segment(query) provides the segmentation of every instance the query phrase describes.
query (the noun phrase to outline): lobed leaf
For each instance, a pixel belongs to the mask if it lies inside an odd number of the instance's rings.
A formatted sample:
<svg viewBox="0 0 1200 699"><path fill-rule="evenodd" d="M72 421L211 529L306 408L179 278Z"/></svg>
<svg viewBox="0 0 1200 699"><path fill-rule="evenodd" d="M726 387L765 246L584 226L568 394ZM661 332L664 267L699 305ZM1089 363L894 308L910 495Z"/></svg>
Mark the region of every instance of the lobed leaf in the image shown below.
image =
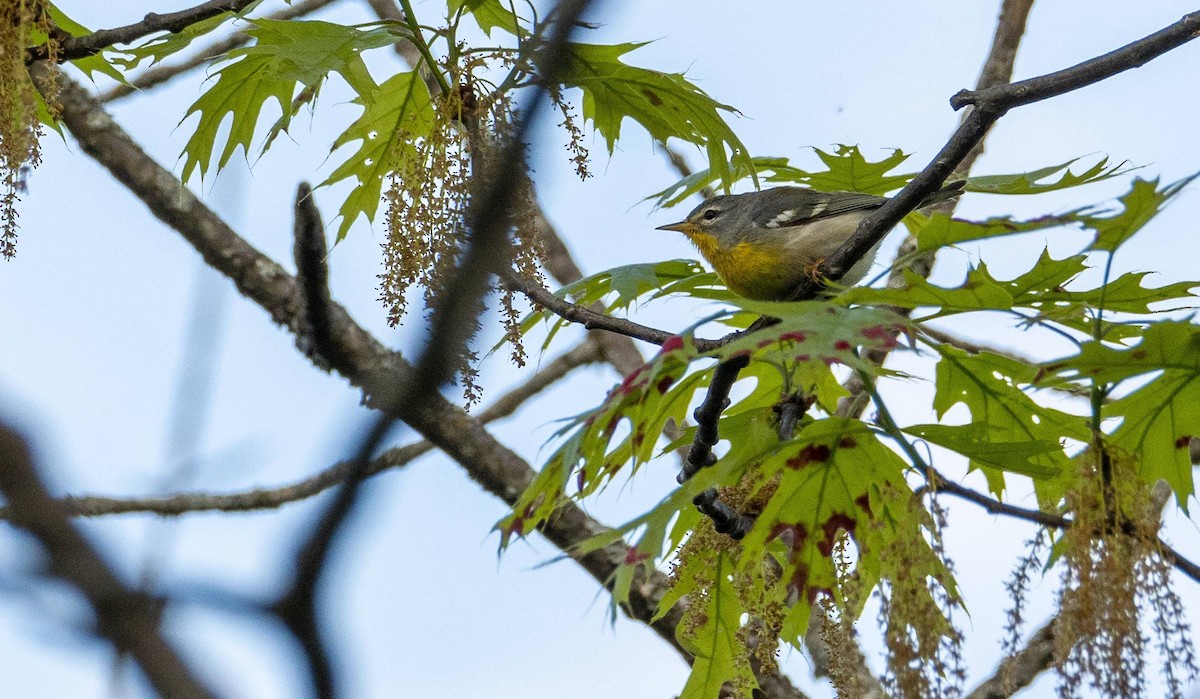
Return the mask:
<svg viewBox="0 0 1200 699"><path fill-rule="evenodd" d="M181 123L194 113L200 115L194 132L185 145L182 157L184 162L180 178L186 183L198 169L201 179L205 177L213 162L214 152L222 123L229 117L229 129L225 139L225 145L216 161L217 170L223 169L239 146L248 157L261 110L268 101L274 100L281 111L285 125L292 112L291 102L295 89L295 81L277 77L268 57L248 55L218 71L217 80L188 110Z"/></svg>
<svg viewBox="0 0 1200 699"><path fill-rule="evenodd" d="M856 146L839 144L834 152L813 148L820 161L826 166L826 170L806 170L790 165L786 157L757 157L751 159L752 169L734 166L731 171L734 182L743 179L762 172L761 180L773 183L799 184L823 191L847 190L881 195L901 187L911 179L911 174L887 174L910 156L897 149L880 161L869 161ZM660 192L651 195L646 199L656 199L655 207L671 207L721 181L721 172L710 169L697 171Z"/></svg>
<svg viewBox="0 0 1200 699"><path fill-rule="evenodd" d="M628 464L634 469L653 458L665 426L670 419L681 425L694 393L711 377L711 369L688 373L691 361L699 355L688 338L680 337L666 344L658 354L612 389L599 407L567 422L558 433L567 437L516 504L512 513L497 525L506 543L512 534L524 535L545 520L566 496L571 477L575 478L577 498L585 497L604 487ZM628 423L628 432L614 445L621 423Z"/></svg>
<svg viewBox="0 0 1200 699"><path fill-rule="evenodd" d="M1129 166L1127 161L1110 164L1108 158L1103 158L1078 174L1072 172L1069 168L1081 159L1075 158L1064 163L1035 170L1025 173L978 176L968 177L966 191L995 194L1018 195L1030 195L1076 187L1101 181L1126 174L1136 168ZM1057 180L1047 182L1043 181L1061 173Z"/></svg>
<svg viewBox="0 0 1200 699"><path fill-rule="evenodd" d="M757 688L758 684L748 663L736 660L745 656L744 641L740 635L744 610L731 578L735 571L729 553L719 552L710 568L706 560L704 575L713 577L714 583L706 589L695 603L703 605L703 610L695 612L702 622L689 634L679 636L682 644L693 656L692 668L679 699L709 699L720 696L725 682L734 681L746 690Z"/></svg>
<svg viewBox="0 0 1200 699"><path fill-rule="evenodd" d="M1111 217L1088 216L1084 218L1085 225L1095 230L1097 235L1090 249L1114 252L1161 211L1166 204L1200 174L1197 173L1158 189L1158 180L1149 181L1138 178L1134 180L1131 190L1119 199L1124 208L1122 212Z"/></svg>
<svg viewBox="0 0 1200 699"><path fill-rule="evenodd" d="M1046 230L1080 223L1079 215L1085 209L1077 209L1063 214L1048 215L1026 220L1016 220L1007 216L994 217L981 221L971 221L956 219L940 214L929 216L914 211L907 220L912 222L910 232L917 238L919 251L933 250L969 241L980 240L1021 233Z"/></svg>
<svg viewBox="0 0 1200 699"><path fill-rule="evenodd" d="M221 125L229 117L230 124L224 147L216 162L217 169L223 168L239 146L248 156L264 104L274 99L282 114L261 149L265 151L277 133L285 130L300 106L292 100L298 84L315 94L331 73L338 73L358 94L357 103L366 104L381 92L371 77L360 54L364 51L394 44L405 31L393 22L358 26L348 26L313 20L288 21L256 19L246 33L255 40L255 44L230 51L224 59L233 61L216 72L217 82L191 106L184 119L194 113L201 114L196 130L185 147L182 179L187 180L198 169L203 179L212 163L213 151Z"/></svg>
<svg viewBox="0 0 1200 699"><path fill-rule="evenodd" d="M733 108L714 100L680 74L666 73L625 64L620 58L646 44L634 43L607 45L572 43L568 48L563 84L583 91L583 115L604 138L610 152L614 151L624 118L631 118L647 130L654 139L663 142L675 137L705 149L710 168L726 187L732 184L737 172L747 172L754 178L754 166L743 144L722 117L721 112L737 113Z"/></svg>
<svg viewBox="0 0 1200 699"><path fill-rule="evenodd" d="M789 606L783 625L783 640L797 646L807 629L812 600L820 593L832 594L838 586L832 552L842 533L852 536L858 551L856 570L862 586L860 604L883 576L929 574L948 584L948 572L933 563L932 555L920 559L932 568L900 570L885 552L901 538L928 549L921 532L922 518L911 506L913 495L903 477L908 465L893 451L885 446L864 422L843 418L828 418L805 425L794 439L782 443L761 461L760 472L765 479L777 478L777 487L744 540L740 560L749 567L769 555L781 564L780 583Z"/></svg>
<svg viewBox="0 0 1200 699"><path fill-rule="evenodd" d="M1114 384L1158 372L1157 377L1122 397L1102 406L1102 418L1120 418L1123 422L1111 433L1111 443L1138 457L1144 479L1148 484L1164 478L1170 484L1181 507L1185 508L1194 490L1191 461L1188 448L1192 437L1200 435L1200 328L1189 321L1160 321L1146 328L1139 343L1131 347L1114 347L1101 342L1088 342L1076 356L1044 364L1043 372L1057 380L1089 383Z"/></svg>
<svg viewBox="0 0 1200 699"><path fill-rule="evenodd" d="M953 440L939 433L948 448L958 450L964 435L969 434L977 440L978 446L962 453L970 458L971 469L981 469L988 478L990 490L998 496L1002 494L1004 483L1001 471L1023 472L1042 479L1050 478L1064 469L1069 461L1060 443L1063 437L1087 442L1091 435L1086 419L1040 405L1020 388L1034 384L1038 377L1036 367L989 352L973 354L945 345L934 345L941 358L936 367L934 407L940 421L954 405L962 404L970 411L972 428ZM1021 441L1040 445L1036 452L1014 454L1010 446ZM1050 443L1060 445L1054 450L1041 450ZM997 460L1007 465L997 469Z"/></svg>
<svg viewBox="0 0 1200 699"><path fill-rule="evenodd" d="M448 0L447 4L451 17L461 12L469 13L486 35L490 38L492 30L498 28L514 36L525 37L529 35L529 31L522 26L521 19L511 7L507 6L499 0Z"/></svg>
<svg viewBox="0 0 1200 699"><path fill-rule="evenodd" d="M112 65L116 60L116 52L110 49L106 49L95 54L70 61L70 64L81 70L94 80L96 72L124 84L128 84L121 70ZM50 3L48 11L51 19L58 28L73 37L80 37L93 33L89 29L75 21L60 10L54 3ZM32 39L35 44L44 43L47 39L46 35L35 27L32 33ZM45 104L39 93L37 98L41 104Z"/></svg>
<svg viewBox="0 0 1200 699"><path fill-rule="evenodd" d="M1040 464L1035 458L1062 452L1062 445L1058 440L1044 439L1024 439L1010 442L997 439L988 425L981 423L963 425L921 424L904 427L903 431L967 457L977 466L984 466L1037 479L1051 478L1059 473L1059 469L1048 466L1043 459Z"/></svg>
<svg viewBox="0 0 1200 699"><path fill-rule="evenodd" d="M966 278L960 286L951 288L937 286L909 269L904 270L905 287L897 288L853 287L837 297L840 303L884 305L912 309L924 307L939 308L943 314L989 310L1007 310L1013 307L1013 293L1005 283L997 280L990 273L986 265L981 262L978 267L968 270Z"/></svg>
<svg viewBox="0 0 1200 699"><path fill-rule="evenodd" d="M380 202L383 180L400 160L416 157L415 139L428 134L433 127L435 118L431 95L425 83L415 70L394 75L367 96L360 96L353 101L365 107L362 115L334 141L333 150L358 142L358 147L318 186L328 186L350 179L355 185L339 209L340 222L337 240L343 239L354 222L361 216L373 221Z"/></svg>
<svg viewBox="0 0 1200 699"><path fill-rule="evenodd" d="M165 58L186 48L196 39L212 32L228 21L244 17L261 4L262 0L255 0L238 12L225 12L189 25L177 32L164 32L150 37L141 44L120 50L125 57L114 59L127 70L135 69L142 61L149 60L151 67Z"/></svg>

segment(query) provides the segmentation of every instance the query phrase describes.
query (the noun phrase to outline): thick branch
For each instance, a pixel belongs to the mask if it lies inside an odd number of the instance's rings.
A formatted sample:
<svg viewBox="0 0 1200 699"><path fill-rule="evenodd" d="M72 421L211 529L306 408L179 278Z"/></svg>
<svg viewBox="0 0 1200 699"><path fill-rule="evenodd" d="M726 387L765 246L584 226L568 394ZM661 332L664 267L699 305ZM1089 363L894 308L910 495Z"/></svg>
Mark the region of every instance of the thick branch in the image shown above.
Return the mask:
<svg viewBox="0 0 1200 699"><path fill-rule="evenodd" d="M1037 631L1021 651L1003 661L994 675L980 685L968 695L967 699L1005 699L1028 685L1045 670L1052 666L1054 661L1056 620L1052 620Z"/></svg>
<svg viewBox="0 0 1200 699"><path fill-rule="evenodd" d="M61 504L53 500L40 479L24 440L5 426L0 425L0 489L9 503L8 510L13 523L34 535L46 550L54 574L75 587L85 596L95 614L97 633L108 638L119 651L129 652L159 695L170 698L201 698L214 696L199 680L159 630L160 613L157 604L150 598L126 587L112 570L79 532L67 521L68 514Z"/></svg>
<svg viewBox="0 0 1200 699"><path fill-rule="evenodd" d="M300 330L301 291L296 280L279 265L249 245L175 177L144 153L83 88L63 75L56 76L63 121L85 152L97 160L149 207L152 213L191 243L210 266L230 278L242 294L264 308L275 321L297 334ZM421 406L400 406L402 419L461 464L481 486L512 505L534 478L533 468L486 432L481 424L435 393ZM331 305L331 321L346 351L346 363L334 368L365 393L368 406L378 406L401 385L411 380L412 368L398 353L391 352L357 324L337 303ZM563 549L607 530L573 505L566 504L542 532ZM609 577L624 559L628 547L621 543L576 559L603 584ZM647 590L635 589L633 600L647 620L658 602L643 595L652 592L661 596L665 580ZM655 625L675 646L673 623L664 622ZM40 84L46 77L44 64L33 70Z"/></svg>

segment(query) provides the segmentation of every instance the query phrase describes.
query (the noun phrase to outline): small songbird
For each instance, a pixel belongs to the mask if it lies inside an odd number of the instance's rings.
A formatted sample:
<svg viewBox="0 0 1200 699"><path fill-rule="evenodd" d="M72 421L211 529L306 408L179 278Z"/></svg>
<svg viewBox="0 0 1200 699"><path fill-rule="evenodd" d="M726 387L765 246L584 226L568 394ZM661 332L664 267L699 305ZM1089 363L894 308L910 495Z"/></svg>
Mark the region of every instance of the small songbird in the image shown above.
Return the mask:
<svg viewBox="0 0 1200 699"><path fill-rule="evenodd" d="M853 192L820 192L808 188L785 186L737 195L722 195L711 197L692 211L683 221L657 228L683 233L693 242L731 291L748 299L764 301L787 301L801 282L850 238L863 218L887 202L889 198ZM838 280L841 285L851 286L859 282L869 270L879 247L879 242ZM924 207L957 197L965 183L956 180L923 201Z"/></svg>

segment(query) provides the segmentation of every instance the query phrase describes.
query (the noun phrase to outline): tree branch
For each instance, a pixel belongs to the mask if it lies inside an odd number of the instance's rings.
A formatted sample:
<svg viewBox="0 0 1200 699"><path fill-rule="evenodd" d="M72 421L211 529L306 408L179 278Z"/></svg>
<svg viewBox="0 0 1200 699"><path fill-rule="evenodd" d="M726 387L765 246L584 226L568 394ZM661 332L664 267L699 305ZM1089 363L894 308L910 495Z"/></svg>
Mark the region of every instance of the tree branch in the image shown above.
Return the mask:
<svg viewBox="0 0 1200 699"><path fill-rule="evenodd" d="M284 505L310 498L345 481L352 471L353 461L342 461L307 478L288 485L233 493L182 493L161 497L139 498L99 496L70 496L57 500L69 516L93 517L134 513L149 513L164 516L175 516L211 511L243 512L277 508ZM590 338L548 363L525 382L500 397L490 406L478 414L477 419L484 424L509 416L528 400L575 368L602 360L602 350ZM371 461L367 469L366 478L403 467L437 447L428 441L422 441L390 449ZM10 519L9 508L0 506L0 519Z"/></svg>
<svg viewBox="0 0 1200 699"><path fill-rule="evenodd" d="M546 271L562 286L582 279L583 275L561 237L548 220L538 201L534 201L534 224L545 253L542 263ZM593 339L603 351L605 360L610 363L619 374L626 376L636 370L644 363L644 359L631 338L622 334L597 330L589 331L589 337ZM601 308L598 304L593 310Z"/></svg>
<svg viewBox="0 0 1200 699"><path fill-rule="evenodd" d="M276 263L248 244L174 176L142 151L85 89L62 74L55 76L62 121L88 155L95 159L147 206L152 213L187 240L213 269L229 277L243 295L262 307L275 321L297 335L301 330L299 310L302 304L298 282ZM435 393L423 406L401 406L401 419L457 462L482 487L511 506L515 503L537 474L522 458L500 443L476 420ZM333 325L346 352L345 365L333 367L364 393L366 405L377 408L400 386L411 380L413 369L400 355L387 349L353 320L336 302L330 309ZM565 502L540 532L611 592L614 574L633 550L621 540L583 555L573 550L580 543L610 530L570 502ZM646 575L639 569L631 586L628 605L621 607L626 614L648 625L687 659L691 656L678 642L675 633L685 608L678 604L656 619L659 602L670 585L665 575L656 571ZM37 86L44 86L49 68L41 62L31 67ZM759 678L765 684L775 678Z"/></svg>
<svg viewBox="0 0 1200 699"><path fill-rule="evenodd" d="M863 219L854 235L821 266L820 273L810 278L817 279L823 276L836 281L892 228L942 185L955 170L980 144L994 123L1011 109L1080 89L1123 71L1140 66L1200 36L1200 12L1194 12L1167 28L1103 56L1057 72L1007 85L1001 85L978 91L961 91L950 100L955 110L969 105L973 107L951 138L934 159L895 196ZM797 299L810 298L819 288L819 282L807 281L795 293Z"/></svg>
<svg viewBox="0 0 1200 699"><path fill-rule="evenodd" d="M993 40L976 85L977 90L1008 83L1011 79L1018 48L1023 37L1033 0L1003 0ZM937 251L919 252L917 239L909 233L900 245L888 279L888 288L903 288L907 286L906 271L910 271L926 279L931 275ZM859 416L868 403L860 375L853 373L843 385L849 395L839 400L837 414L841 417ZM987 133L969 152L955 168L955 174L965 178L984 149ZM881 367L890 352L873 349L865 354L866 359ZM936 206L935 211L950 216L958 204L958 199L950 199ZM893 309L905 316L911 315L911 309Z"/></svg>
<svg viewBox="0 0 1200 699"><path fill-rule="evenodd" d="M483 308L481 301L491 288L491 275L510 266L512 252L507 233L509 217L520 182L525 175L525 140L542 100L544 87L535 88L510 139L497 159L496 166L487 172L473 171L473 178L488 178L472 195L466 217L468 235L459 264L451 271L432 314L428 339L406 383L400 385L378 406L381 413L359 445L350 474L319 519L296 558L292 585L272 608L303 647L318 697L332 699L335 695L334 673L326 639L317 618L317 599L324 581L332 545L357 503L371 455L379 448L395 421L418 406L424 406L453 375L477 325L477 319ZM324 284L323 229L318 236L310 229L322 227L303 185L297 200L297 263L305 262L314 269L300 269L307 318L312 320L314 345L322 358L335 366L346 362L339 338L332 331L330 300ZM550 36L540 49L540 69L548 84L555 84L566 64L568 40L591 0L559 0L551 12ZM410 10L408 21L415 31L420 31ZM319 245L322 255L313 255L311 248Z"/></svg>
<svg viewBox="0 0 1200 699"><path fill-rule="evenodd" d="M207 65L214 59L249 42L250 36L242 32L234 32L229 35L198 50L188 59L175 65L158 65L149 67L130 80L128 84L118 84L100 95L100 101L107 103L153 88L200 67ZM309 14L336 2L338 0L304 0L295 3L276 12L265 16L268 19L283 21L295 19Z"/></svg>
<svg viewBox="0 0 1200 699"><path fill-rule="evenodd" d="M963 90L951 98L951 105L955 110L969 105L990 110L1007 110L1064 94L1101 81L1125 71L1140 67L1150 61L1195 39L1200 33L1200 11L1187 14L1177 22L1161 30L1106 54L1058 71L1034 78L975 91Z"/></svg>
<svg viewBox="0 0 1200 699"><path fill-rule="evenodd" d="M645 326L627 319L614 317L559 298L536 282L529 280L512 270L503 270L499 276L506 287L520 292L532 301L564 319L571 322L579 323L589 330L604 330L647 342L659 346L677 335L673 333ZM693 343L702 352L716 349L725 344L721 341L696 338Z"/></svg>
<svg viewBox="0 0 1200 699"><path fill-rule="evenodd" d="M93 55L116 44L126 44L160 31L175 33L197 23L222 14L240 12L255 0L210 0L186 10L165 14L147 13L142 21L117 28L100 30L81 37L68 37L61 40L56 56L59 63ZM46 43L27 50L26 65L47 58L49 52Z"/></svg>
<svg viewBox="0 0 1200 699"><path fill-rule="evenodd" d="M1035 678L1054 664L1056 647L1067 647L1074 644L1074 638L1068 643L1056 642L1055 635L1059 633L1071 633L1070 624L1065 629L1059 625L1059 617L1055 616L1036 632L1021 650L1004 659L994 674L980 684L968 695L968 699L1004 699L1032 683ZM1170 499L1172 491L1166 481L1160 480L1152 487L1146 516L1156 520L1161 518L1163 508ZM1019 624L1019 617L1010 612L1012 623ZM1160 547L1166 546L1159 540Z"/></svg>
<svg viewBox="0 0 1200 699"><path fill-rule="evenodd" d="M1055 648L1056 619L1052 619L1036 632L1022 650L1004 660L995 674L978 686L968 695L967 699L1005 699L1030 684L1040 674L1053 665Z"/></svg>
<svg viewBox="0 0 1200 699"><path fill-rule="evenodd" d="M7 498L10 520L36 537L45 549L54 574L79 590L88 601L96 618L96 632L110 640L118 651L129 652L159 695L164 697L193 699L215 696L204 686L160 631L160 608L151 598L128 588L68 520L68 514L61 504L52 499L39 477L24 439L0 423L0 489Z"/></svg>
<svg viewBox="0 0 1200 699"><path fill-rule="evenodd" d="M1003 515L1053 528L1067 528L1073 525L1073 520L1059 515L1038 510L1018 507L1001 501L980 493L947 478L931 467L926 474L930 487L938 491L950 494L978 505L993 514ZM1160 538L1158 543L1161 554L1166 561L1186 576L1200 584L1200 566L1184 556Z"/></svg>
<svg viewBox="0 0 1200 699"><path fill-rule="evenodd" d="M543 246L545 255L541 262L546 270L559 284L564 286L583 278L583 273L575 262L561 237L549 221L539 202L533 201L533 225ZM629 337L621 334L594 330L589 333L604 351L605 358L622 376L627 375L641 366L644 360L637 348ZM381 20L403 20L403 12L394 0L365 0ZM393 45L397 55L411 67L417 65L420 58L419 52L411 42L401 41ZM430 80L431 90L436 87L436 82Z"/></svg>

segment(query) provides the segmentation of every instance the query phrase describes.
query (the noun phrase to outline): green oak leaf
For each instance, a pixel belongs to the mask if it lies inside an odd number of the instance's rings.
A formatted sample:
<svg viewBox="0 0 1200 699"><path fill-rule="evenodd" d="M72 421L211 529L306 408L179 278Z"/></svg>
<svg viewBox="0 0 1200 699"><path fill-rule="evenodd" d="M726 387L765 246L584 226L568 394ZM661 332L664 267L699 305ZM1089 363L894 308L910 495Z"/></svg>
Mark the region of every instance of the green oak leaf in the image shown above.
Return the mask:
<svg viewBox="0 0 1200 699"><path fill-rule="evenodd" d="M910 214L912 224L909 229L918 240L918 250L923 251L933 250L969 241L980 240L1021 233L1045 230L1079 223L1079 215L1084 209L1079 209L1062 214L1048 215L1026 220L1016 220L1006 216L988 218L983 221L971 221L956 219L940 214L929 216L919 213Z"/></svg>
<svg viewBox="0 0 1200 699"><path fill-rule="evenodd" d="M475 20L485 34L490 38L492 30L498 28L505 32L515 36L526 37L530 34L521 24L521 18L510 7L498 0L448 0L447 4L451 17L462 11L468 12Z"/></svg>
<svg viewBox="0 0 1200 699"><path fill-rule="evenodd" d="M770 182L793 181L821 191L849 191L880 195L904 186L912 178L911 174L887 174L911 156L896 148L890 155L879 161L869 161L862 155L858 146L841 144L833 154L817 148L812 149L828 170L822 171L797 173L795 180L785 180L784 176L789 174L785 169L774 174Z"/></svg>
<svg viewBox="0 0 1200 699"><path fill-rule="evenodd" d="M966 191L995 194L1016 195L1030 195L1070 188L1102 181L1128 173L1135 168L1129 166L1126 161L1110 164L1108 158L1103 158L1077 175L1069 169L1080 159L1076 158L1064 163L1039 169L1024 173L976 176L967 179ZM1053 181L1044 181L1060 173L1060 177Z"/></svg>
<svg viewBox="0 0 1200 699"><path fill-rule="evenodd" d="M705 149L710 167L725 186L732 184L738 171L754 173L753 165L744 145L722 117L722 112L737 113L733 108L714 100L682 75L641 68L624 63L620 58L646 44L634 43L607 45L572 43L568 47L562 83L583 90L583 115L604 138L610 152L614 151L624 118L631 118L647 130L654 139L663 142L675 137Z"/></svg>
<svg viewBox="0 0 1200 699"><path fill-rule="evenodd" d="M752 169L731 162L733 181L750 177L758 172L761 180L775 184L791 184L807 186L822 191L847 190L881 195L901 187L911 179L912 174L887 174L910 156L897 149L892 150L889 155L878 161L867 160L858 146L839 144L835 151L829 152L816 148L812 149L826 168L809 170L790 165L786 157L756 157L751 159ZM651 195L646 199L655 199L657 207L671 207L706 188L721 182L721 172L708 169L699 170L661 191Z"/></svg>
<svg viewBox="0 0 1200 699"><path fill-rule="evenodd" d="M1119 199L1124 208L1122 212L1111 217L1089 216L1083 218L1084 224L1096 231L1096 237L1089 249L1114 252L1161 211L1166 204L1196 178L1200 172L1159 188L1157 179L1149 181L1138 178L1134 180L1131 190Z"/></svg>
<svg viewBox="0 0 1200 699"><path fill-rule="evenodd" d="M905 288L852 287L836 297L838 302L848 304L878 304L913 309L923 307L940 308L943 314L959 312L989 310L1008 310L1013 304L1012 294L1005 284L992 277L985 264L981 262L978 267L969 270L963 284L952 288L938 286L910 270L904 270Z"/></svg>
<svg viewBox="0 0 1200 699"><path fill-rule="evenodd" d="M567 489L574 479L575 492L571 497L582 498L600 490L628 465L632 471L655 457L666 423L682 424L694 395L711 378L712 368L690 372L690 364L699 355L688 338L679 337L667 343L657 355L614 387L597 408L568 420L554 437L566 437L515 505L512 513L497 525L505 545L513 534L524 535L550 516L559 503L568 496Z"/></svg>
<svg viewBox="0 0 1200 699"><path fill-rule="evenodd" d="M701 623L689 633L680 635L681 644L693 655L691 673L678 699L710 699L721 695L723 686L729 681L738 681L741 686L747 689L757 688L758 684L746 658L745 642L738 636L742 626L741 617L745 611L731 580L736 568L726 552L715 553L715 561L705 561L705 574L712 577L714 582L697 602L703 605L703 610L698 612Z"/></svg>
<svg viewBox="0 0 1200 699"><path fill-rule="evenodd" d="M862 591L860 606L881 578L927 573L953 589L951 577L927 548L923 557L913 552L908 564L921 567L902 571L885 553L900 538L926 547L921 516L910 505L912 493L905 480L906 462L883 443L868 425L853 419L829 418L806 424L793 439L779 444L771 453L763 457L759 469L764 478L778 477L778 486L743 541L740 560L752 567L769 552L781 564L780 583L790 604L782 627L783 640L796 646L807 629L813 596L837 589L837 576L831 554L842 532L853 536L858 554L856 572Z"/></svg>
<svg viewBox="0 0 1200 699"><path fill-rule="evenodd" d="M344 239L352 224L362 215L373 221L379 205L384 177L396 169L400 162L416 158L415 139L425 136L433 128L435 117L431 96L425 83L415 70L394 75L367 96L360 96L353 101L365 107L363 114L334 141L333 150L358 142L358 147L319 186L329 186L345 180L352 180L354 187L339 209L340 224L337 239Z"/></svg>
<svg viewBox="0 0 1200 699"><path fill-rule="evenodd" d="M158 33L137 46L121 49L122 57L114 60L128 70L135 69L142 61L149 60L151 66L171 55L185 49L195 40L215 30L228 21L245 16L259 5L263 0L255 0L238 12L225 12L189 25L178 31Z"/></svg>
<svg viewBox="0 0 1200 699"><path fill-rule="evenodd" d="M1092 289L1079 291L1062 289L1048 290L1040 295L1039 304L1061 306L1066 304L1123 313L1144 314L1153 313L1149 304L1173 301L1192 302L1197 297L1189 291L1200 286L1200 281L1183 281L1159 287L1146 287L1141 284L1149 273L1133 272L1123 275L1105 285ZM1031 302L1031 307L1040 307Z"/></svg>
<svg viewBox="0 0 1200 699"><path fill-rule="evenodd" d="M275 101L284 116L292 114L291 100L295 91L295 81L279 78L274 72L270 61L265 57L247 56L217 71L217 80L188 110L181 123L193 114L200 116L193 134L185 145L182 157L184 162L180 178L186 183L197 170L203 180L212 164L219 131L223 122L230 116L229 128L224 147L216 161L216 168L223 169L239 146L248 155L258 121L264 105L271 100Z"/></svg>
<svg viewBox="0 0 1200 699"><path fill-rule="evenodd" d="M98 73L124 84L128 84L122 72L113 65L115 52L111 50L104 50L99 53L70 61L70 64L81 70L94 80L95 74ZM59 9L55 4L51 3L49 7L49 16L58 28L73 37L85 36L93 32L84 26L73 20ZM44 43L47 39L46 35L35 28L31 35L34 45Z"/></svg>
<svg viewBox="0 0 1200 699"><path fill-rule="evenodd" d="M753 170L734 166L732 172L734 181L750 177L752 172L763 173L761 179L767 182L804 185L825 191L846 190L884 195L907 184L913 174L888 174L890 170L906 160L908 155L897 149L881 161L871 161L864 158L857 146L839 145L834 153L814 149L828 171L808 170L790 165L786 157L760 156L751 159ZM1125 174L1130 170L1125 163L1110 166L1105 158L1077 175L1069 170L1076 159L1065 163L1024 173L972 177L967 180L966 191L997 194L1035 194L1089 184ZM661 207L673 206L721 181L721 173L703 168L647 198L656 200L655 205ZM1059 180L1049 182L1042 181L1061 172Z"/></svg>
<svg viewBox="0 0 1200 699"><path fill-rule="evenodd" d="M1122 422L1110 435L1111 442L1139 459L1144 480L1149 484L1163 478L1170 484L1181 507L1186 508L1194 487L1188 446L1192 437L1200 436L1200 328L1189 321L1166 321L1153 324L1146 328L1140 342L1131 347L1116 347L1100 342L1088 342L1075 356L1046 363L1042 370L1053 379L1085 383L1115 384L1154 373L1160 374L1143 385L1102 407L1103 418L1121 418Z"/></svg>
<svg viewBox="0 0 1200 699"><path fill-rule="evenodd" d="M276 101L282 116L271 129L262 149L266 149L280 131L285 131L300 105L292 101L298 84L315 93L331 73L337 73L359 94L359 104L372 98L379 89L369 74L360 54L364 51L393 44L403 32L392 22L354 27L319 21L287 21L256 19L246 33L256 40L254 44L232 50L224 58L229 62L216 72L216 82L190 107L184 119L196 112L200 115L196 130L185 146L182 179L186 182L197 169L203 179L212 163L214 146L222 123L229 117L230 124L224 147L216 161L217 169L223 168L239 147L248 155L262 110L268 101Z"/></svg>
<svg viewBox="0 0 1200 699"><path fill-rule="evenodd" d="M1058 475L1060 469L1048 465L1044 459L1039 463L1034 459L1043 455L1060 453L1064 450L1059 440L1043 439L1023 439L1015 441L994 440L990 425L980 422L964 425L918 424L903 428L905 432L963 455L970 459L972 468L988 468L1043 479Z"/></svg>
<svg viewBox="0 0 1200 699"><path fill-rule="evenodd" d="M969 410L972 424L979 425L988 443L1000 445L1000 449L1019 442L1029 442L1044 446L1059 444L1063 437L1086 442L1091 436L1086 419L1040 405L1022 390L1021 386L1031 386L1038 378L1038 367L988 352L973 354L945 345L936 345L936 349L941 356L936 368L934 408L940 421L954 405L962 404ZM1023 468L1041 479L1063 471L1069 463L1066 454L1061 447L1056 450L1040 450L1023 456L1031 466ZM1003 480L987 460L968 453L973 468L980 468L988 477L990 489L998 496L1003 492Z"/></svg>

